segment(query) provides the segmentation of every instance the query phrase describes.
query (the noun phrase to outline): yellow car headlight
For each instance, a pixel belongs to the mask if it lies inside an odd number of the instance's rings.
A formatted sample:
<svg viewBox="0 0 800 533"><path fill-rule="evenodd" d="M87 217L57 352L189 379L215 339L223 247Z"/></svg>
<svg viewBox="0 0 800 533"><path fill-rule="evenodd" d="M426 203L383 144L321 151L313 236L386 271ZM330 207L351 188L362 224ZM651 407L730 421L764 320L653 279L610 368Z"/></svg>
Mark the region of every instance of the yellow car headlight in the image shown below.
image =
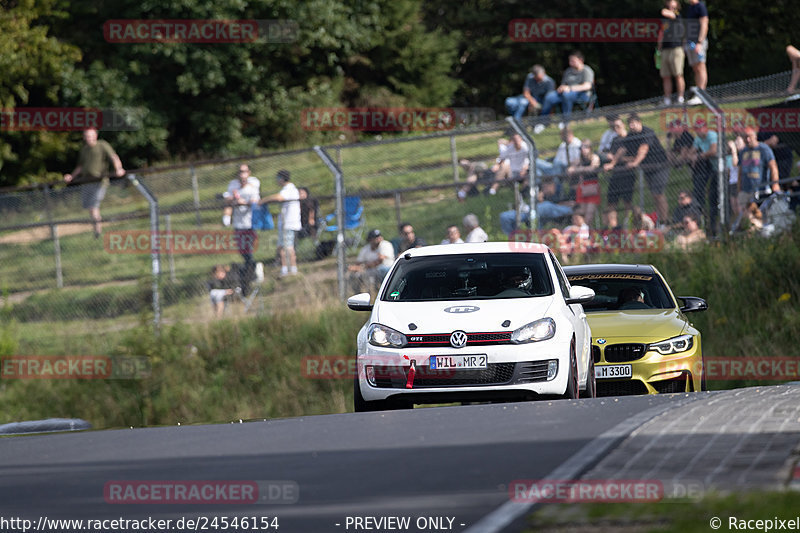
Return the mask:
<svg viewBox="0 0 800 533"><path fill-rule="evenodd" d="M690 350L693 346L693 335L683 335L655 343L649 344L648 349L655 351L662 355L667 355L684 352Z"/></svg>

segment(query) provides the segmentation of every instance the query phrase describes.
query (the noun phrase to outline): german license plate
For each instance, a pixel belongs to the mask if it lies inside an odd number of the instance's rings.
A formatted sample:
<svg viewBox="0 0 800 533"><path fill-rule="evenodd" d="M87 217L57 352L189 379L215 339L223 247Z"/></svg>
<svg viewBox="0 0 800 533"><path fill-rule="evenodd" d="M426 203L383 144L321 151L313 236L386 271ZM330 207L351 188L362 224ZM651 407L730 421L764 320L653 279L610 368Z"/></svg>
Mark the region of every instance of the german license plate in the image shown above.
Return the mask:
<svg viewBox="0 0 800 533"><path fill-rule="evenodd" d="M599 379L626 378L632 378L632 365L603 365L595 367L595 377Z"/></svg>
<svg viewBox="0 0 800 533"><path fill-rule="evenodd" d="M443 356L430 356L429 365L431 370L478 370L487 368L487 355L447 355Z"/></svg>

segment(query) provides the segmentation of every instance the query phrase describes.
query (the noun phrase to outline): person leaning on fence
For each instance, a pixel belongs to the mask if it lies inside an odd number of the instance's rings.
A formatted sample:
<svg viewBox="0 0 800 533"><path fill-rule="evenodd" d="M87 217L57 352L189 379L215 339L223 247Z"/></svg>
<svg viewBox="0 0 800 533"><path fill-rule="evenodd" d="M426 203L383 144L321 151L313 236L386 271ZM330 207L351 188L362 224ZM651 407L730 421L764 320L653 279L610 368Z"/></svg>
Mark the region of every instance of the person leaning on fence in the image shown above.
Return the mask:
<svg viewBox="0 0 800 533"><path fill-rule="evenodd" d="M243 184L248 184L260 192L260 180L252 175L248 164L240 164L236 175L229 183L227 191L222 196L229 204L233 196L233 192L243 186ZM232 205L227 205L224 209L222 218L223 226L230 226L232 221L233 209Z"/></svg>
<svg viewBox="0 0 800 533"><path fill-rule="evenodd" d="M591 140L585 139L581 142L580 157L567 168L567 175L571 186L575 192L575 202L582 207L583 215L587 221L594 222L598 207L601 201L598 175L601 164L599 155L593 152Z"/></svg>
<svg viewBox="0 0 800 533"><path fill-rule="evenodd" d="M758 141L757 132L752 128L746 128L745 133L745 146L739 154L739 181L737 199L741 209L745 208L758 194L772 192L777 193L781 191L778 181L779 172L775 158L771 148L764 143Z"/></svg>
<svg viewBox="0 0 800 533"><path fill-rule="evenodd" d="M398 237L391 241L396 256L412 248L417 248L426 246L427 244L425 240L417 236L413 227L409 222L401 222L398 226Z"/></svg>
<svg viewBox="0 0 800 533"><path fill-rule="evenodd" d="M702 119L698 119L695 124L695 131L696 135L693 146L693 151L689 152L690 162L692 170L693 190L693 198L708 221L707 227L713 234L718 214L718 180L714 178L714 166L713 160L717 158L718 136L717 132L708 129L707 123Z"/></svg>
<svg viewBox="0 0 800 533"><path fill-rule="evenodd" d="M627 120L629 129L628 141L635 147L636 152L633 160L628 163L629 168L641 167L648 187L653 197L657 216L660 224L666 224L669 212L667 199L665 193L666 188L669 178L670 169L667 165L667 154L657 136L653 130L643 125L637 113L631 113Z"/></svg>
<svg viewBox="0 0 800 533"><path fill-rule="evenodd" d="M234 288L229 275L229 269L223 265L215 265L211 270L211 276L207 283L207 288L209 292L212 308L216 317L218 318L222 317L224 311L227 298L234 294Z"/></svg>
<svg viewBox="0 0 800 533"><path fill-rule="evenodd" d="M526 111L537 112L541 109L546 95L555 89L555 83L553 79L547 75L544 68L540 65L534 65L529 73L526 77L523 88L523 94L515 97L508 97L505 101L505 106L508 113L517 119L522 118Z"/></svg>
<svg viewBox="0 0 800 533"><path fill-rule="evenodd" d="M120 159L109 143L103 140L98 140L98 131L92 127L83 131L84 146L80 150L77 165L72 173L64 174L63 178L66 183L83 183L81 190L82 207L89 210L93 222L94 236L99 239L101 232L101 221L100 206L108 187L108 168L110 163L114 168L114 176L119 177L125 176L125 172Z"/></svg>
<svg viewBox="0 0 800 533"><path fill-rule="evenodd" d="M610 114L606 116L608 128L604 131L598 144L598 155L600 158L602 164L608 163L611 159L611 146L613 141L617 136L614 126L615 122L620 118L617 114Z"/></svg>
<svg viewBox="0 0 800 533"><path fill-rule="evenodd" d="M394 249L390 242L384 240L379 229L371 229L367 235L367 244L361 248L354 264L348 266L350 284L355 292L371 291L378 288L391 267L395 258Z"/></svg>
<svg viewBox="0 0 800 533"><path fill-rule="evenodd" d="M467 234L464 240L467 243L471 243L488 242L488 235L480 226L478 217L473 213L469 213L463 217L462 224Z"/></svg>
<svg viewBox="0 0 800 533"><path fill-rule="evenodd" d="M302 229L300 201L300 195L298 189L291 181L291 175L288 170L282 169L276 175L276 180L281 188L279 192L262 199L260 203L273 202L281 202L281 208L278 226L278 248L281 264L281 276L296 275L298 271L296 263L295 243L296 233Z"/></svg>
<svg viewBox="0 0 800 533"><path fill-rule="evenodd" d="M626 212L631 212L635 180L635 173L628 165L636 153L634 144L627 140L628 132L622 119L618 118L613 124L617 135L612 142L611 151L611 160L602 166L604 170L611 173L608 183L607 196L607 204L605 213L606 227L610 229L620 229L617 207L620 201L624 203Z"/></svg>
<svg viewBox="0 0 800 533"><path fill-rule="evenodd" d="M231 209L231 220L235 235L238 249L244 261L244 265L239 274L242 291L246 297L249 293L249 284L255 276L255 263L253 257L253 247L255 240L255 234L252 229L253 223L253 205L259 202L260 195L258 187L258 180L252 181L246 165L241 165L236 182L223 195Z"/></svg>

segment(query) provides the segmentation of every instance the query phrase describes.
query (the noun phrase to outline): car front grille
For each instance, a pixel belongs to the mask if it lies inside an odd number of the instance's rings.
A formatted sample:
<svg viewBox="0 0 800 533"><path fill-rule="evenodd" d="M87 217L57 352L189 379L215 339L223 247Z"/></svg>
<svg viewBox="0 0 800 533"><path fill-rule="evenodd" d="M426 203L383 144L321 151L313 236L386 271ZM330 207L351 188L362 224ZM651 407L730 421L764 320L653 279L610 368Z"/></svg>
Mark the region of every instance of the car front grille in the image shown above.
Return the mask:
<svg viewBox="0 0 800 533"><path fill-rule="evenodd" d="M638 380L612 381L596 380L597 390L598 397L618 396L633 395L640 395L647 394L648 390L642 381Z"/></svg>
<svg viewBox="0 0 800 533"><path fill-rule="evenodd" d="M477 386L497 385L510 384L516 375L519 383L528 383L546 380L547 372L547 361L520 363L488 363L486 370L431 370L426 366L418 366L413 383L413 389L440 387ZM409 367L395 367L388 369L384 368L375 368L375 387L380 388L405 389Z"/></svg>
<svg viewBox="0 0 800 533"><path fill-rule="evenodd" d="M643 357L645 353L645 344L615 344L606 346L604 350L605 361L611 363L617 363L634 361Z"/></svg>
<svg viewBox="0 0 800 533"><path fill-rule="evenodd" d="M601 351L599 347L597 346L592 346L592 353L595 364L601 362Z"/></svg>
<svg viewBox="0 0 800 533"><path fill-rule="evenodd" d="M489 345L496 345L511 344L510 340L512 332L508 331L504 332L485 332L467 333L467 341L466 346ZM441 334L406 334L409 340L408 347L418 348L425 347L451 347L450 340L450 333L443 333Z"/></svg>

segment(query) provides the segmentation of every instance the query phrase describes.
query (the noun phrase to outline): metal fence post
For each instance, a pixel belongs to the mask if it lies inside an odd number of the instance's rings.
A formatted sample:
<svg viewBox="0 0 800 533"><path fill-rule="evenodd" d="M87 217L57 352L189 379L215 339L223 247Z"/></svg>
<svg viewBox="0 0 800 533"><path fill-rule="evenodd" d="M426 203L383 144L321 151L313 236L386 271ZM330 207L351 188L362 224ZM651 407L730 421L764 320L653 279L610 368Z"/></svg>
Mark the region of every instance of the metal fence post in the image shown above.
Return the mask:
<svg viewBox="0 0 800 533"><path fill-rule="evenodd" d="M47 220L50 226L51 235L54 245L54 254L57 288L63 288L63 277L61 259L60 239L59 239L57 225L53 223L52 212L49 197L50 186L45 183L43 191L46 215Z"/></svg>
<svg viewBox="0 0 800 533"><path fill-rule="evenodd" d="M528 146L529 158L529 174L528 178L529 188L530 225L532 231L537 230L537 219L536 206L538 191L538 186L536 178L536 164L538 156L538 152L534 140L525 130L518 120L511 116L505 119L519 135L524 139Z"/></svg>
<svg viewBox="0 0 800 533"><path fill-rule="evenodd" d="M346 258L344 227L345 223L344 216L344 196L345 192L342 173L339 167L322 147L316 145L313 149L334 176L335 183L337 234L337 275L339 294L340 299L344 300L346 296L345 264ZM336 153L340 155L338 147Z"/></svg>
<svg viewBox="0 0 800 533"><path fill-rule="evenodd" d="M195 210L196 218L196 224L199 228L202 225L200 211L200 206L199 187L195 169L194 165L190 165L190 174L193 193L193 201Z"/></svg>
<svg viewBox="0 0 800 533"><path fill-rule="evenodd" d="M176 283L175 268L174 255L173 250L173 246L170 244L167 251L168 258L168 262L170 274L170 278L171 282ZM172 244L171 221L171 215L166 213L165 217L166 233L167 242Z"/></svg>
<svg viewBox="0 0 800 533"><path fill-rule="evenodd" d="M127 178L147 200L149 204L151 241L152 296L155 332L159 332L160 326L160 316L161 314L159 296L160 256L160 241L158 231L158 203L157 199L145 184L139 180L135 174L128 174Z"/></svg>
<svg viewBox="0 0 800 533"><path fill-rule="evenodd" d="M451 156L453 171L453 181L458 183L459 179L458 162L458 158L456 146L456 139L454 135L450 135L450 146Z"/></svg>

